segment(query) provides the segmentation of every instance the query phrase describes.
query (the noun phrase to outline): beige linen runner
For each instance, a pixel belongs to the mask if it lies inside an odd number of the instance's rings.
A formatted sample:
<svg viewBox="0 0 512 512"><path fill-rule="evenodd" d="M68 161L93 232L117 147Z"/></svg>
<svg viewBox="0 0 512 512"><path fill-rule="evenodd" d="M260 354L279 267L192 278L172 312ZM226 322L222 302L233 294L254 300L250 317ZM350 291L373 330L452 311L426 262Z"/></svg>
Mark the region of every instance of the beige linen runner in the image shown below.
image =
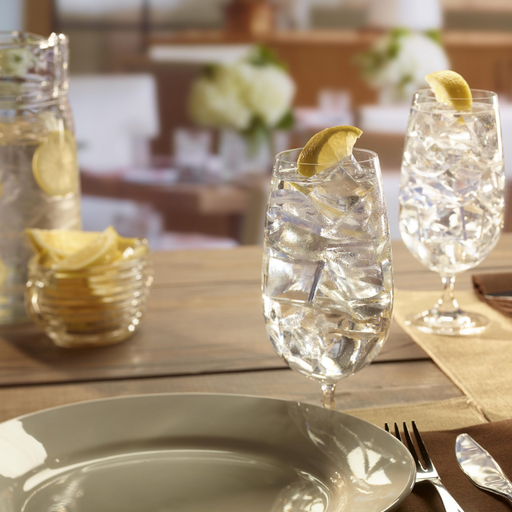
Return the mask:
<svg viewBox="0 0 512 512"><path fill-rule="evenodd" d="M374 424L382 428L386 422L391 424L395 422L400 424L405 421L409 423L414 420L422 431L446 430L486 423L486 419L471 403L466 397L459 397L454 399L416 404L407 404L365 409L350 410L345 412Z"/></svg>
<svg viewBox="0 0 512 512"><path fill-rule="evenodd" d="M478 409L489 422L512 418L512 321L479 300L472 291L466 292L458 292L456 296L462 308L484 314L491 322L488 328L480 335L455 337L426 334L406 326L404 322L409 315L418 313L432 307L440 297L440 292L423 292L396 290L394 318L413 340L420 345L440 368L462 391L468 398L470 403Z"/></svg>

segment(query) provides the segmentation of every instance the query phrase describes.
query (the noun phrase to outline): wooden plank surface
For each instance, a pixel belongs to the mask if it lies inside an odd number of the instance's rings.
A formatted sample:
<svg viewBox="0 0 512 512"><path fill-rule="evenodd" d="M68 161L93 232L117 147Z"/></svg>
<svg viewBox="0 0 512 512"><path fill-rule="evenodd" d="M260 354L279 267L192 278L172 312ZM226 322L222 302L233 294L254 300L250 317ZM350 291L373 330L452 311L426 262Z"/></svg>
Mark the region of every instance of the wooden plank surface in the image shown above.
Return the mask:
<svg viewBox="0 0 512 512"><path fill-rule="evenodd" d="M155 264L155 277L154 288L160 287L167 288L175 286L181 287L199 284L219 287L231 283L236 283L242 285L249 283L261 283L262 250L259 246L242 246L232 250L191 250L187 251L155 252L152 257Z"/></svg>
<svg viewBox="0 0 512 512"><path fill-rule="evenodd" d="M96 349L70 350L57 347L33 325L4 330L0 336L0 385L31 384L55 382L77 382L90 380L150 376L177 375L280 368L287 367L273 350L266 335L261 310L261 296L259 285L251 284L240 286L229 285L219 289L198 286L167 290L160 288L153 290L151 305L139 330L131 340L118 345ZM396 325L378 360L426 359L427 355Z"/></svg>
<svg viewBox="0 0 512 512"><path fill-rule="evenodd" d="M262 249L257 246L243 246L233 250L224 251L220 250L201 251L197 250L166 252L157 252L153 255L157 272L155 286L203 284L222 284L228 282L242 283L251 282L260 283L261 275ZM438 283L436 274L427 270L420 262L415 259L401 241L395 240L393 244L393 262L395 281L395 285L402 288L413 287L418 283L422 286L432 281ZM457 277L457 281L469 283L471 273L497 269L512 270L512 234L503 234L494 250L477 268L461 274ZM411 274L418 275L420 280L409 282Z"/></svg>
<svg viewBox="0 0 512 512"><path fill-rule="evenodd" d="M321 394L319 384L288 369L270 371L238 372L213 375L137 379L70 384L10 387L0 389L0 421L47 408L87 400L137 394L202 392L247 394L303 401L319 405ZM406 363L389 363L370 366L358 374L338 383L337 402L338 410L439 400L462 396L460 392L446 376L429 360Z"/></svg>
<svg viewBox="0 0 512 512"><path fill-rule="evenodd" d="M73 382L140 377L150 377L285 368L285 364L273 351L265 333L261 310L260 271L261 267L261 247L243 247L235 250L171 252L155 254L155 284L151 294L149 309L140 329L131 340L112 347L74 351L58 348L42 333L32 325L0 329L0 386L46 383ZM439 276L427 271L412 257L400 242L394 245L395 280L398 287L422 289L440 289ZM376 362L424 360L428 357L398 326L394 326L390 336ZM510 250L512 246L512 235L503 236L497 248L482 265L481 269L510 269ZM458 288L468 287L470 273L464 273L458 284Z"/></svg>

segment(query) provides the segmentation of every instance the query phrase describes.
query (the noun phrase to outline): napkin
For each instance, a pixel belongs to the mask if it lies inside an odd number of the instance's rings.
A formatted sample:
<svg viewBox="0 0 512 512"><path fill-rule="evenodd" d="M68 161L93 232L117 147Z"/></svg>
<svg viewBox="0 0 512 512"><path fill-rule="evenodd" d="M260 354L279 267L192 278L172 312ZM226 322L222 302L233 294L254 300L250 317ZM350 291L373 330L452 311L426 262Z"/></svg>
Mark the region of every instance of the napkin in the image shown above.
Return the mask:
<svg viewBox="0 0 512 512"><path fill-rule="evenodd" d="M455 455L455 441L458 434L466 432L493 456L508 477L512 479L512 420L506 420L498 422L487 423L459 429L447 431L421 432L421 424L418 427L433 462L445 486L465 512L475 511L482 512L510 512L510 505L504 499L481 490L474 486L461 470L458 465ZM443 512L444 508L440 499L433 486L427 482L416 485L412 493L398 510L400 512Z"/></svg>
<svg viewBox="0 0 512 512"><path fill-rule="evenodd" d="M504 315L512 318L512 273L508 273L503 273L477 274L472 276L473 286L478 297L492 307ZM486 294L501 292L506 292L511 290L511 298L491 297L493 298L486 297Z"/></svg>

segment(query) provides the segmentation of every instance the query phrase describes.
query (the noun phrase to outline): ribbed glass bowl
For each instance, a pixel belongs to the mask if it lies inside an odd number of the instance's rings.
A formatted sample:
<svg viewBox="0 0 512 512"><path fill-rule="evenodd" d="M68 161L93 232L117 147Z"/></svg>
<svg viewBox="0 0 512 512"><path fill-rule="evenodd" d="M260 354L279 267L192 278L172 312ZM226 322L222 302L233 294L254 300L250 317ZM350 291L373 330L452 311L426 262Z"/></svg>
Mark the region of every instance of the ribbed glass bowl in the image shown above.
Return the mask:
<svg viewBox="0 0 512 512"><path fill-rule="evenodd" d="M76 271L49 269L41 265L34 258L29 265L29 280L26 285L25 302L28 313L37 325L41 327L56 345L69 348L98 346L114 344L125 340L135 332L145 311L150 287L153 277L153 272L149 249L145 240L140 240L134 256L105 265L94 266Z"/></svg>

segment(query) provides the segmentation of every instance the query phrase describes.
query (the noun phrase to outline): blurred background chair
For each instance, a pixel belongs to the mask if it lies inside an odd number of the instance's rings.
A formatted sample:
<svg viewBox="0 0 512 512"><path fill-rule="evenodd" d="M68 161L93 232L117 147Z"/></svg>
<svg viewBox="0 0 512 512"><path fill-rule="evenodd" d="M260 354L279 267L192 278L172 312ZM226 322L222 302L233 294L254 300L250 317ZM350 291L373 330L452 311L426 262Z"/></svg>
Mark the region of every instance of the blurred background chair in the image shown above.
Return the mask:
<svg viewBox="0 0 512 512"><path fill-rule="evenodd" d="M132 75L95 75L73 76L70 81L69 98L74 117L79 163L82 173L100 173L126 171L137 167L150 168L150 141L159 133L158 104L154 77L148 74ZM98 231L112 224L119 233L128 235L133 231L135 236L147 236L153 244L158 242L162 222L158 215L147 206L139 204L135 201L124 201L113 198L106 199L84 195L82 199L82 213L84 229ZM128 226L130 218L132 226Z"/></svg>
<svg viewBox="0 0 512 512"><path fill-rule="evenodd" d="M88 75L71 77L69 96L75 122L79 164L83 175L122 175L128 180L151 184L153 178L151 141L159 134L159 110L155 77L149 74L123 74L119 75ZM237 245L231 238L220 238L193 233L179 234L165 231L165 225L160 213L147 202L147 197L131 200L100 197L84 194L82 200L83 229L99 231L112 224L120 235L146 237L153 248L171 249L203 247L223 247ZM159 178L166 170L161 170Z"/></svg>
<svg viewBox="0 0 512 512"><path fill-rule="evenodd" d="M154 77L149 74L125 74L121 75L98 75L72 76L70 80L69 97L75 121L79 161L81 169L88 172L99 172L121 170L137 167L149 167L151 163L151 140L159 134L159 117L156 84Z"/></svg>

